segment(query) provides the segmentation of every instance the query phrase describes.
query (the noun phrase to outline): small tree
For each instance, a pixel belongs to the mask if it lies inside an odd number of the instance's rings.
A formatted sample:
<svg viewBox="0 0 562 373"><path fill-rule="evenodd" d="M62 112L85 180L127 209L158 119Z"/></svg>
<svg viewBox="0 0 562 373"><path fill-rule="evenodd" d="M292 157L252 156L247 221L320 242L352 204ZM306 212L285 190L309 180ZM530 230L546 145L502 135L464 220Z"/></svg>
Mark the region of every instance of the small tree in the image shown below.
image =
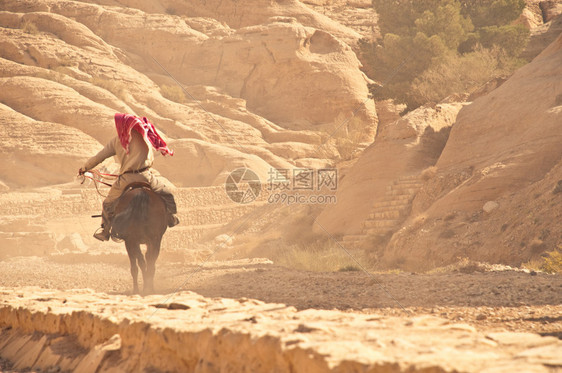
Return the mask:
<svg viewBox="0 0 562 373"><path fill-rule="evenodd" d="M491 26L497 26L509 24L520 16L525 6L525 0L463 0L461 3L462 13L471 19L476 28Z"/></svg>

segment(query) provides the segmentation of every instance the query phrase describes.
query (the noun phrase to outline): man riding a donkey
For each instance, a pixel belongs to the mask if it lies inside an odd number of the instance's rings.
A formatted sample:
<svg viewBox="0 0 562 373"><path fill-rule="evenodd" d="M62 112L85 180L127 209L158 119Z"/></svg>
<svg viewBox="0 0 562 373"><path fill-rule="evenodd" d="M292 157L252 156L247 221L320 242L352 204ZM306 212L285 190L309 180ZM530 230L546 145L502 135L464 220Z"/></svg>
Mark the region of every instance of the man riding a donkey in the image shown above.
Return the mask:
<svg viewBox="0 0 562 373"><path fill-rule="evenodd" d="M175 200L166 181L156 172L151 170L154 158L153 148L163 154L173 155L173 151L169 149L164 141L157 132L153 124L145 118L141 118L128 114L116 113L114 118L117 131L117 135L97 154L88 160L79 171L79 175L92 169L109 157L116 156L121 166L118 177L112 186L103 203L102 222L101 228L93 236L102 241L107 241L110 236L111 223L115 213L115 206L117 201L129 184L139 182L147 183L164 201L168 215L167 224L170 228L180 223L176 215L177 210Z"/></svg>

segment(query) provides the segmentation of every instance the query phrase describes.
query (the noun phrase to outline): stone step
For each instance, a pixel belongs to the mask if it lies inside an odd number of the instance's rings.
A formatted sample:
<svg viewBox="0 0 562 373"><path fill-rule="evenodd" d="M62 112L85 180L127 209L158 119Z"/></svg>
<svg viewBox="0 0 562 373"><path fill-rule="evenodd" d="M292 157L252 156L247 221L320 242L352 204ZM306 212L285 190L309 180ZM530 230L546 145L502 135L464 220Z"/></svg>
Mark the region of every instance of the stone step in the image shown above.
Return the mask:
<svg viewBox="0 0 562 373"><path fill-rule="evenodd" d="M399 221L394 219L389 219L385 220L366 220L364 223L364 229L375 228L391 228L397 226L399 223Z"/></svg>
<svg viewBox="0 0 562 373"><path fill-rule="evenodd" d="M369 215L369 218L373 220L378 219L399 219L401 215L401 211L397 209L392 209L394 210L379 212L374 212Z"/></svg>
<svg viewBox="0 0 562 373"><path fill-rule="evenodd" d="M341 241L339 242L342 243L349 243L358 242L364 240L366 236L365 235L361 233L362 234L351 234L343 236Z"/></svg>
<svg viewBox="0 0 562 373"><path fill-rule="evenodd" d="M397 194L391 195L393 194L388 194L384 197L386 198L382 201L388 201L392 200L394 201L401 200L408 201L411 199L411 195L409 194Z"/></svg>
<svg viewBox="0 0 562 373"><path fill-rule="evenodd" d="M403 176L398 178L397 181L400 182L414 181L418 181L419 183L419 175L410 175L408 176Z"/></svg>
<svg viewBox="0 0 562 373"><path fill-rule="evenodd" d="M351 239L343 240L339 243L345 248L352 247L350 246L356 245L362 242L366 239L367 236L365 235L359 235L357 236L361 238Z"/></svg>
<svg viewBox="0 0 562 373"><path fill-rule="evenodd" d="M406 201L410 201L408 200L412 197L409 195L391 195L387 194L379 201L374 203L387 202Z"/></svg>
<svg viewBox="0 0 562 373"><path fill-rule="evenodd" d="M16 203L3 203L0 207L0 211L2 211L2 215L34 215L47 216L53 218L78 214L92 214L101 209L103 198L95 199L82 199L80 195L72 194L61 195L56 198L50 198L43 201L27 201Z"/></svg>
<svg viewBox="0 0 562 373"><path fill-rule="evenodd" d="M387 194L393 191L398 190L403 190L412 189L416 191L420 189L421 188L423 184L419 183L413 183L407 182L409 183L395 183L386 186L385 190Z"/></svg>
<svg viewBox="0 0 562 373"><path fill-rule="evenodd" d="M420 187L424 184L419 181L394 181L393 183L387 186L387 188L392 188L411 187Z"/></svg>
<svg viewBox="0 0 562 373"><path fill-rule="evenodd" d="M383 236L395 230L396 226L394 227L388 227L370 228L365 230L364 233L367 236L375 236L379 235Z"/></svg>
<svg viewBox="0 0 562 373"><path fill-rule="evenodd" d="M401 199L393 200L384 200L379 202L375 202L373 205L373 209L383 208L392 207L397 206L395 207L399 208L403 206L407 206L409 198L399 198Z"/></svg>
<svg viewBox="0 0 562 373"><path fill-rule="evenodd" d="M366 237L362 234L357 234L359 235L347 235L343 236L342 241L343 242L357 241L360 240L364 239Z"/></svg>
<svg viewBox="0 0 562 373"><path fill-rule="evenodd" d="M385 201L376 203L373 205L372 212L397 211L401 211L405 208L410 205L410 201L411 199L406 200L404 199L400 199L402 200L394 201Z"/></svg>
<svg viewBox="0 0 562 373"><path fill-rule="evenodd" d="M392 185L391 188L393 190L397 190L412 189L416 191L418 191L421 187L423 185L413 184L395 184L397 185Z"/></svg>
<svg viewBox="0 0 562 373"><path fill-rule="evenodd" d="M375 213L392 212L399 211L397 212L401 212L408 208L408 204L401 204L403 205L399 205L385 206L381 207L373 208L371 214Z"/></svg>
<svg viewBox="0 0 562 373"><path fill-rule="evenodd" d="M412 188L405 188L403 189L394 189L389 192L387 192L387 195L396 196L403 196L401 195L413 196L416 192L417 194L418 189Z"/></svg>
<svg viewBox="0 0 562 373"><path fill-rule="evenodd" d="M414 178L416 179L405 179L403 180L399 179L395 181L394 182L395 185L421 185L424 183L418 178Z"/></svg>
<svg viewBox="0 0 562 373"><path fill-rule="evenodd" d="M365 242L366 236L365 237L365 238L361 240L349 241L339 243L343 246L344 249L348 250L353 250L361 247Z"/></svg>

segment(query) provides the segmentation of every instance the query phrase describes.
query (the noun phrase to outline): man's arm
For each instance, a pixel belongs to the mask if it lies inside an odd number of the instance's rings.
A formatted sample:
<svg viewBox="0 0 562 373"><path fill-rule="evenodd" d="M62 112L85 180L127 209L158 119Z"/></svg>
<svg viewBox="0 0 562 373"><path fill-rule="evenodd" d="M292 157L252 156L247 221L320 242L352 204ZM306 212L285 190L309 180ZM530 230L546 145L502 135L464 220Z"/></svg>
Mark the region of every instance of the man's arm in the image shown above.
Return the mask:
<svg viewBox="0 0 562 373"><path fill-rule="evenodd" d="M95 167L106 159L116 154L115 149L115 138L108 142L103 149L94 156L89 159L80 170L80 174Z"/></svg>

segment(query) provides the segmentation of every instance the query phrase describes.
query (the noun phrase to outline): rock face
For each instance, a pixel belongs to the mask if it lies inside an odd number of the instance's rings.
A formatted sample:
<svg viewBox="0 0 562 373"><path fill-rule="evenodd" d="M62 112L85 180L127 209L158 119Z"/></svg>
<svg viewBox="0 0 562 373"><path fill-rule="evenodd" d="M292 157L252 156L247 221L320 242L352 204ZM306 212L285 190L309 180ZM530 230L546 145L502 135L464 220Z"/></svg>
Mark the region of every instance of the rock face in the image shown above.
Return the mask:
<svg viewBox="0 0 562 373"><path fill-rule="evenodd" d="M540 1L539 4L543 17L544 21L548 22L559 16L562 12L562 5L559 1L553 0L548 0L546 1Z"/></svg>
<svg viewBox="0 0 562 373"><path fill-rule="evenodd" d="M366 240L371 236L384 236L391 232L409 212L409 203L420 185L419 175L425 169L434 165L447 141L449 130L463 104L443 104L436 108L423 107L411 112L402 118L379 128L379 132L374 143L368 147L357 161L345 175L338 187L337 195L338 203L326 207L318 217L318 222L328 231L338 235L349 235L352 246Z"/></svg>
<svg viewBox="0 0 562 373"><path fill-rule="evenodd" d="M182 139L174 142L174 149L177 153L173 158L167 158L159 157L155 163L155 167L165 175L175 174L175 185L179 187L188 186L195 186L224 185L227 176L233 171L239 168L250 168L264 183L268 178L268 174L273 166L280 168L288 169L292 167L291 163L277 157L262 159L259 155L247 154L242 151L193 139Z"/></svg>
<svg viewBox="0 0 562 373"><path fill-rule="evenodd" d="M344 25L345 25L359 33L361 37L369 39L380 36L377 25L377 15L371 1L367 0L305 0L304 3L318 12L326 15Z"/></svg>
<svg viewBox="0 0 562 373"><path fill-rule="evenodd" d="M7 185L25 185L29 187L41 186L47 184L60 184L72 179L85 159L84 153L96 151L98 144L93 138L75 128L65 126L57 123L36 121L15 111L4 104L0 104L0 116L2 117L3 143L0 149L0 156L3 160L0 166L0 179ZM4 81L6 89L10 90L10 81ZM60 167L61 162L67 162L67 167L63 168Z"/></svg>
<svg viewBox="0 0 562 373"><path fill-rule="evenodd" d="M283 148L270 145L280 142L300 143L298 158L323 159L310 144L318 144L326 127L332 127L337 116L348 115L365 102L368 94L367 80L354 53L347 44L360 37L357 33L308 8L297 1L271 2L264 6L253 1L239 2L228 1L199 3L179 1L126 1L116 8L114 1L79 2L46 0L36 1L3 0L1 4L0 23L0 55L2 90L0 99L4 105L31 120L26 126L41 122L50 122L76 129L103 144L112 134L112 114L119 110L149 117L159 127L173 149L176 139L181 149L183 139L200 140L208 146L218 145L229 148L215 153L217 162L203 179L213 182L218 174L212 174L223 163L234 163L225 159L232 151L244 153L241 158L259 158L273 168L284 163L286 157ZM372 139L377 125L374 104L370 102L364 105L357 116L363 124L365 140ZM165 173L172 181L188 186L191 179ZM3 181L9 187L24 186L12 179ZM186 93L180 89L174 78L185 87ZM81 153L92 156L91 147Z"/></svg>
<svg viewBox="0 0 562 373"><path fill-rule="evenodd" d="M561 36L532 62L519 70L499 88L473 102L460 111L447 143L436 165L436 174L425 183L413 202L412 219L405 229L394 236L385 253L388 262L403 260L405 267L417 267L433 263L437 265L453 261L457 257L466 257L495 262L499 261L510 264L520 264L559 244L559 238L550 234L561 229L560 209L553 207L559 204L560 194L552 193L561 178L562 149L560 142L562 131L562 36ZM482 216L482 207L489 201L496 201L499 207ZM425 219L414 221L414 217L422 215Z"/></svg>
<svg viewBox="0 0 562 373"><path fill-rule="evenodd" d="M539 54L550 44L555 40L562 31L562 17L559 16L562 14L562 3L555 1L527 0L527 5L519 19L516 22L530 29L531 33L531 37L529 42L521 57L530 60L534 58Z"/></svg>

